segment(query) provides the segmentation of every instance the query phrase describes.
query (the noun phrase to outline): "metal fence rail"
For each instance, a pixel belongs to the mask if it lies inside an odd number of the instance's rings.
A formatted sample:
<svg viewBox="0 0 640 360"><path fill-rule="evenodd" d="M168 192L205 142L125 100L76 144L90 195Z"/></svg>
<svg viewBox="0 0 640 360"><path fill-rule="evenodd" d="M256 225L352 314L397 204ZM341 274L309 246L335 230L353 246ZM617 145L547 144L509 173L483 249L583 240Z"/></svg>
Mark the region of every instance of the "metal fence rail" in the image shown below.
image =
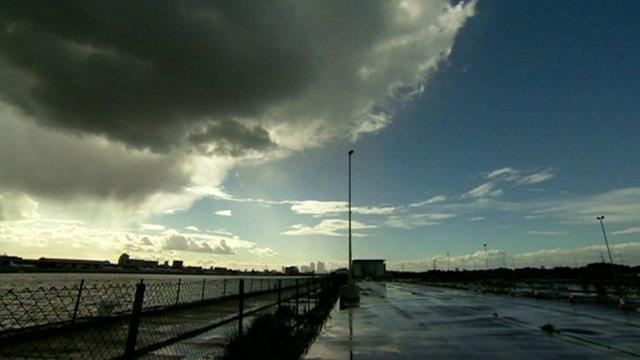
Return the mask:
<svg viewBox="0 0 640 360"><path fill-rule="evenodd" d="M43 358L129 358L141 355L183 339L200 334L219 326L235 321L239 323L238 330L242 331L243 318L258 311L288 302L294 303L297 311L302 308L308 311L312 301L321 290L329 286L337 286L331 277L299 278L238 278L166 281L162 282L140 282L136 284L109 284L87 285L82 280L77 286L57 288L19 289L0 290L0 357Z"/></svg>

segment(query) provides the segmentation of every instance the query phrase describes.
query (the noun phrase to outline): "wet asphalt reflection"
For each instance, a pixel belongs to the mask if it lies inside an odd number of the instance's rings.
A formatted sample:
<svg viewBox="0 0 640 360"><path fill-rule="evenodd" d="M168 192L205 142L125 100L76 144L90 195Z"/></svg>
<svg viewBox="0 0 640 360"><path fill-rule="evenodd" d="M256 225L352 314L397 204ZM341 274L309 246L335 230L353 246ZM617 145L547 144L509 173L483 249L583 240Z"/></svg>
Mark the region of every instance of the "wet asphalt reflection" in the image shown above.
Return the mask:
<svg viewBox="0 0 640 360"><path fill-rule="evenodd" d="M540 300L438 288L410 284L365 282L358 285L362 288L360 307L341 310L336 305L318 338L307 354L306 359L381 359L476 358L534 359L579 358L640 358L640 313L582 304L572 305L563 301ZM549 323L559 331L552 334L542 331L540 327Z"/></svg>

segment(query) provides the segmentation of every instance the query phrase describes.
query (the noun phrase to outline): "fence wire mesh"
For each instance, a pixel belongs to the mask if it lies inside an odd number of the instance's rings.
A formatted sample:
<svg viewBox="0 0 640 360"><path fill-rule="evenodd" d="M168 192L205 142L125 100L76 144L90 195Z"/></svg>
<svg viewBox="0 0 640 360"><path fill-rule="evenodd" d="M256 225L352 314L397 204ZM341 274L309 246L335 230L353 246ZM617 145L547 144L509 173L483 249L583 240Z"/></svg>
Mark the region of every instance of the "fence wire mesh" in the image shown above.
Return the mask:
<svg viewBox="0 0 640 360"><path fill-rule="evenodd" d="M85 284L84 280L74 286L0 289L0 358L70 359L105 359L147 356L152 352L162 353L162 348L193 337L201 338L207 332L224 325L228 326L242 318L239 313L241 302L244 309L243 313L250 314L276 305L293 306L302 313L309 311L313 297L326 279L322 278L286 278L266 277L262 278L236 278L163 281L143 281L137 284Z"/></svg>

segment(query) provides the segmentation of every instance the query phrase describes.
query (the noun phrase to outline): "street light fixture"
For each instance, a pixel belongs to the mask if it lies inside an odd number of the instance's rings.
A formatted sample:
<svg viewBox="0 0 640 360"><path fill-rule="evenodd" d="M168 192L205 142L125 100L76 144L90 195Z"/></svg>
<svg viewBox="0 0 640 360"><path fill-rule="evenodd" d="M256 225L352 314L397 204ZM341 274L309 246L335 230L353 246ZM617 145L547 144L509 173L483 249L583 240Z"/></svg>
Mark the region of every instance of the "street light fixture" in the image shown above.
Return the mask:
<svg viewBox="0 0 640 360"><path fill-rule="evenodd" d="M603 235L608 254L610 261L611 269L613 276L614 282L617 282L617 279L610 249L603 222L605 216L599 216L595 218L600 222Z"/></svg>

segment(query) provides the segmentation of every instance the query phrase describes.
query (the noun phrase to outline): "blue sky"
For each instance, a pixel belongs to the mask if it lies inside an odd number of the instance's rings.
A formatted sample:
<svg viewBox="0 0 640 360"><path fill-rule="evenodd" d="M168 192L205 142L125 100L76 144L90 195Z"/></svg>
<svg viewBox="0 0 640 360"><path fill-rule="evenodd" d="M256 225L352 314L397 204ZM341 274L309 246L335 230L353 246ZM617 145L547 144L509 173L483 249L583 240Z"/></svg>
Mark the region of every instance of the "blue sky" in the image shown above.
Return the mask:
<svg viewBox="0 0 640 360"><path fill-rule="evenodd" d="M354 148L353 181L356 230L354 257L386 258L390 268L420 269L450 252L456 266L467 267L480 260L482 243L487 243L496 265L502 250L520 265L585 263L600 259L602 236L594 215L605 215L615 254L620 253L627 262L640 263L640 169L637 158L640 153L640 77L638 73L640 54L640 3L632 1L482 1L457 4L468 11L455 23L455 31L450 38L423 39L449 51L445 57L431 56L435 61L417 81L403 79L408 88L421 89L408 100L376 103L369 114L386 114L386 120L363 132L329 122L330 136L322 126L305 128L289 124L286 132L266 121L265 128L280 151L223 162L212 170L214 182L196 185L208 188L182 206L151 213L133 223L117 224L141 237L146 233L154 244L163 236L205 233L228 236L222 251L207 254L190 245L156 251L120 242L104 251L110 255L125 250L143 257L180 256L197 263L259 268L324 261L335 267L345 264L346 246L344 202L347 196L347 151ZM57 208L59 201L39 200L41 212ZM230 238L242 241L224 254ZM76 220L71 209L61 217ZM7 249L30 254L14 244ZM351 123L348 117L336 121Z"/></svg>

